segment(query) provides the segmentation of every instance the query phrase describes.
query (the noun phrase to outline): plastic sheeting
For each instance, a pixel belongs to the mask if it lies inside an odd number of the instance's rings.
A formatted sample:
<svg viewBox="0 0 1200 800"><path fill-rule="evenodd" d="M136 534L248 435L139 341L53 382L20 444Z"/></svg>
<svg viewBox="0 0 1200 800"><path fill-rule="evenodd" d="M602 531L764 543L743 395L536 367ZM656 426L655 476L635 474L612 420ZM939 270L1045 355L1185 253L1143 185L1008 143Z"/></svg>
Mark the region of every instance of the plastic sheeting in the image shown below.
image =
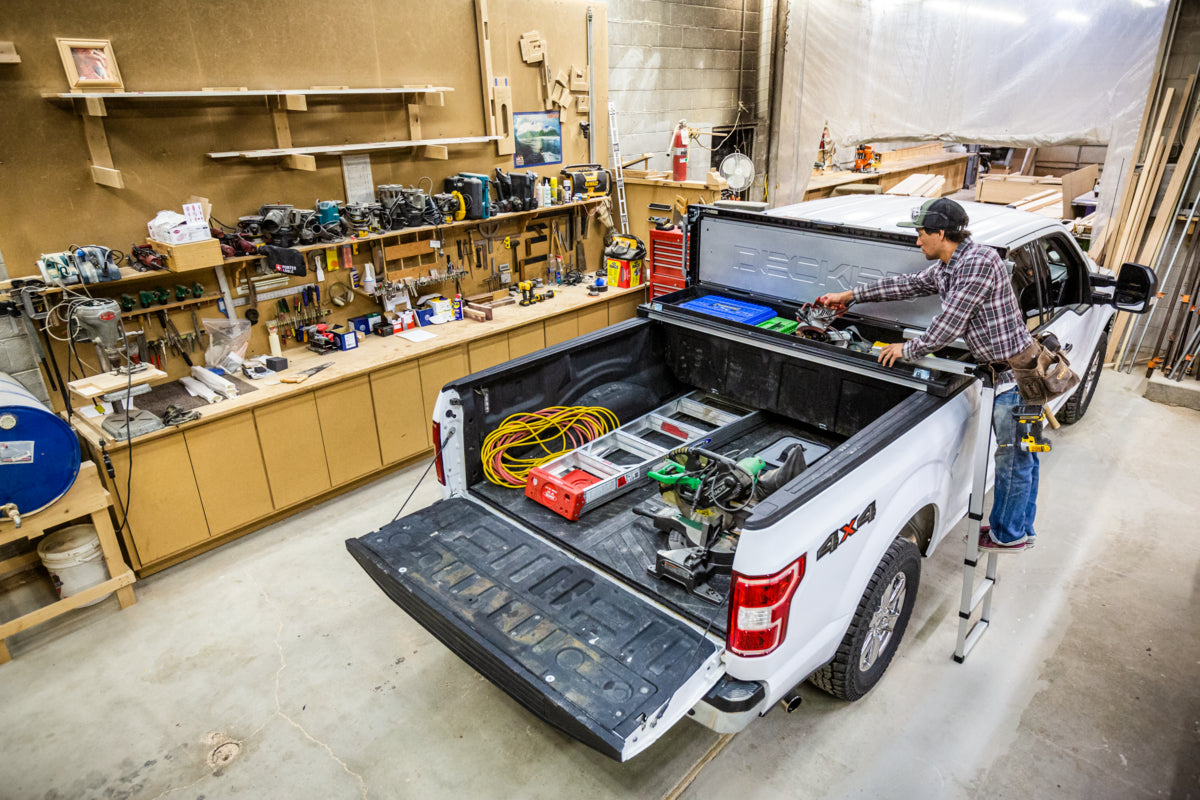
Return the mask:
<svg viewBox="0 0 1200 800"><path fill-rule="evenodd" d="M843 158L856 142L931 140L1017 147L1096 144L1108 145L1104 175L1126 175L1149 92L1168 0L790 0L786 24L778 132L771 169L775 206L802 199L825 122ZM1107 216L1120 189L1115 180L1102 181L1100 216Z"/></svg>

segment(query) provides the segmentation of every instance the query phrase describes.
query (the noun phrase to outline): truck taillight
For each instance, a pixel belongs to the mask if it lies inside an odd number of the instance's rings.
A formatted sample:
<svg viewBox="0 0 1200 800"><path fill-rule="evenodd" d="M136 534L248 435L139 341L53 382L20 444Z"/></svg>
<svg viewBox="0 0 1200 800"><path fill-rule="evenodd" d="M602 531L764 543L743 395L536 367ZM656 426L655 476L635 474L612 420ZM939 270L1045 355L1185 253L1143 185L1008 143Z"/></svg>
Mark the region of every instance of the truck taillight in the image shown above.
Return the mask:
<svg viewBox="0 0 1200 800"><path fill-rule="evenodd" d="M745 576L735 572L733 576L727 644L729 651L740 656L763 656L775 650L785 639L791 600L805 573L806 555L802 556L779 572L768 576Z"/></svg>
<svg viewBox="0 0 1200 800"><path fill-rule="evenodd" d="M444 487L446 484L442 448L441 430L440 423L432 422L432 438L435 454L436 474L438 482Z"/></svg>

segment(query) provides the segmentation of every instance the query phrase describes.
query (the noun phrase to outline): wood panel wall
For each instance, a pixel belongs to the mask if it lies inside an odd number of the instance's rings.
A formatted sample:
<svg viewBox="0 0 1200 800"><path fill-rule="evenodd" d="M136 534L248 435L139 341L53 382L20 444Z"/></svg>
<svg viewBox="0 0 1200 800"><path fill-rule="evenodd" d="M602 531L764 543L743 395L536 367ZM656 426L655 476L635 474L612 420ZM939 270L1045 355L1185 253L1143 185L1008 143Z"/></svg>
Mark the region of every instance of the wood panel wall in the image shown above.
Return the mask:
<svg viewBox="0 0 1200 800"><path fill-rule="evenodd" d="M146 238L146 222L162 209L177 210L193 194L211 199L213 216L231 225L263 204L280 202L311 209L317 199L345 199L340 157L317 156L315 172L290 170L280 161L214 161L206 152L276 147L271 109L264 98L108 101L104 124L115 168L120 169L126 188L115 189L93 183L83 122L69 102L44 99L42 93L69 91L55 37L109 39L127 91L178 91L217 87L296 89L318 86L387 87L414 85L452 86L442 106L421 106L422 138L486 136L474 0L417 3L406 0L344 0L331 4L263 1L252 4L222 0L189 5L151 0L139 3L56 2L53 14L35 0L7 0L4 37L13 41L22 62L0 68L0 244L10 277L37 275L36 258L74 245L99 244L125 251ZM529 29L541 32L554 74L587 64L586 11L593 8L596 159L608 164L606 6L577 0L489 0L493 72L512 84L513 111L544 110L537 68L522 63L518 40ZM308 97L308 111L288 113L294 147L410 139L407 110L402 97ZM428 176L440 192L443 178L461 171L492 173L495 167L513 170L512 156L499 156L491 143L451 147L448 160L425 159L415 150L371 153L373 182L412 185ZM578 123L588 117L573 107L562 111L564 164L587 162L588 147ZM375 302L358 294L350 305L334 310L330 323L380 308ZM102 285L92 292L104 296L177 282L174 275L126 286ZM266 326L261 322L252 329L250 355L267 351ZM601 247L597 224L587 242L588 265L599 264ZM210 295L218 289L211 269L182 276L205 284ZM165 367L173 378L188 373L182 359L171 354ZM181 333L192 329L187 310L171 314ZM473 275L461 285L465 295L484 288ZM149 338L161 336L157 321L143 318ZM358 247L357 265L373 259L371 247ZM274 302L259 304L263 321L275 316ZM560 165L535 168L541 175L558 176ZM326 283L346 279L346 272L326 273ZM60 366L69 362L64 348L55 344ZM205 306L200 317L218 316L214 306ZM456 256L452 234L446 252Z"/></svg>
<svg viewBox="0 0 1200 800"><path fill-rule="evenodd" d="M127 187L115 190L92 182L82 119L65 103L42 99L42 93L68 91L55 37L110 39L127 91L163 91L240 86L257 89L431 85L453 86L442 107L423 107L421 124L425 138L485 135L473 0L418 3L401 0L343 0L330 4L263 1L251 4L222 0L193 4L147 0L137 3L102 3L61 0L49 14L44 1L7 0L5 38L13 40L22 62L0 66L0 248L12 277L35 274L40 253L61 251L72 244L100 244L125 250L145 238L145 223L161 208L177 209L191 194L210 198L216 218L229 222L270 201L310 208L314 200L344 198L340 158L318 156L316 173L288 170L278 162L234 163L207 159L206 152L275 147L274 126L266 101L109 101L105 126L115 167L121 170ZM554 72L586 63L586 3L579 0L490 0L493 73L510 78L516 111L541 110L537 69L521 62L517 38L531 28L542 32ZM309 98L309 111L289 114L294 146L408 139L407 113L401 98ZM374 182L413 184L427 175L440 187L442 177L462 171L489 172L496 166L512 169L512 157L497 157L494 144L453 147L448 161L422 159L410 151L371 154ZM593 4L598 158L607 164L607 28L605 4ZM567 163L586 162L587 146L577 123L587 115L564 110L564 157ZM558 175L558 166L539 169L545 175Z"/></svg>

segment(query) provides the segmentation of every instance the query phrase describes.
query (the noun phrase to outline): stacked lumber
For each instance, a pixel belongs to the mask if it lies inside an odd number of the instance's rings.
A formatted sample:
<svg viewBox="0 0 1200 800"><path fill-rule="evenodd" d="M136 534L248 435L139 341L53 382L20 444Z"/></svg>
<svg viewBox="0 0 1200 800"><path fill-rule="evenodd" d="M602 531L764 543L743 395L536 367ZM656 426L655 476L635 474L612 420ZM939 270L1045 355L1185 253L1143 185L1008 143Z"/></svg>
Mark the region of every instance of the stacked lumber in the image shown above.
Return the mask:
<svg viewBox="0 0 1200 800"><path fill-rule="evenodd" d="M877 161L881 165L923 156L940 156L946 151L940 141L921 145L886 151L880 151L876 153Z"/></svg>
<svg viewBox="0 0 1200 800"><path fill-rule="evenodd" d="M1060 211L1062 206L1063 196L1062 190L1047 189L1026 197L1011 205L1017 210L1033 212L1039 212L1045 209L1050 210L1046 215L1061 218Z"/></svg>
<svg viewBox="0 0 1200 800"><path fill-rule="evenodd" d="M1014 175L986 175L977 180L975 201L980 202L1007 205L1021 202L1040 192L1050 189L1058 190L1062 185L1062 179L1050 176L1041 177Z"/></svg>
<svg viewBox="0 0 1200 800"><path fill-rule="evenodd" d="M1169 159L1169 154L1181 129L1197 76L1193 74L1188 79L1182 92L1177 95L1174 88L1168 88L1159 95L1152 96L1145 110L1135 153L1145 152L1140 163L1135 165L1126 183L1117 212L1105 227L1099 247L1093 246L1093 257L1102 263L1119 266L1127 260L1152 265L1156 262L1169 230L1174 210L1178 204L1187 172L1200 140L1200 111L1191 119L1176 168L1166 187L1163 199L1154 217L1153 225L1147 228ZM1150 119L1154 119L1154 128L1147 128ZM1157 103L1157 114L1152 112Z"/></svg>
<svg viewBox="0 0 1200 800"><path fill-rule="evenodd" d="M938 197L942 196L946 178L939 174L917 173L907 177L891 188L885 191L883 194L903 196Z"/></svg>

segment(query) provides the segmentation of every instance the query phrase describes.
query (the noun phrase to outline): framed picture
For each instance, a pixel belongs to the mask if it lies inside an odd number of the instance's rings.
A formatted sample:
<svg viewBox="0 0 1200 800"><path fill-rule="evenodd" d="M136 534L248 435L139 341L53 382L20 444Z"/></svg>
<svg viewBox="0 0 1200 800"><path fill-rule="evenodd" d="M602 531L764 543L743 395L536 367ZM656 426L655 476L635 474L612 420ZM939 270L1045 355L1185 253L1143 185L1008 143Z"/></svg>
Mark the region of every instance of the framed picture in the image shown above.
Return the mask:
<svg viewBox="0 0 1200 800"><path fill-rule="evenodd" d="M103 40L58 38L56 39L71 90L82 90L99 88L120 90L124 88L110 40Z"/></svg>
<svg viewBox="0 0 1200 800"><path fill-rule="evenodd" d="M514 112L514 136L515 140L514 167L518 168L562 163L562 140L560 115L558 111Z"/></svg>

